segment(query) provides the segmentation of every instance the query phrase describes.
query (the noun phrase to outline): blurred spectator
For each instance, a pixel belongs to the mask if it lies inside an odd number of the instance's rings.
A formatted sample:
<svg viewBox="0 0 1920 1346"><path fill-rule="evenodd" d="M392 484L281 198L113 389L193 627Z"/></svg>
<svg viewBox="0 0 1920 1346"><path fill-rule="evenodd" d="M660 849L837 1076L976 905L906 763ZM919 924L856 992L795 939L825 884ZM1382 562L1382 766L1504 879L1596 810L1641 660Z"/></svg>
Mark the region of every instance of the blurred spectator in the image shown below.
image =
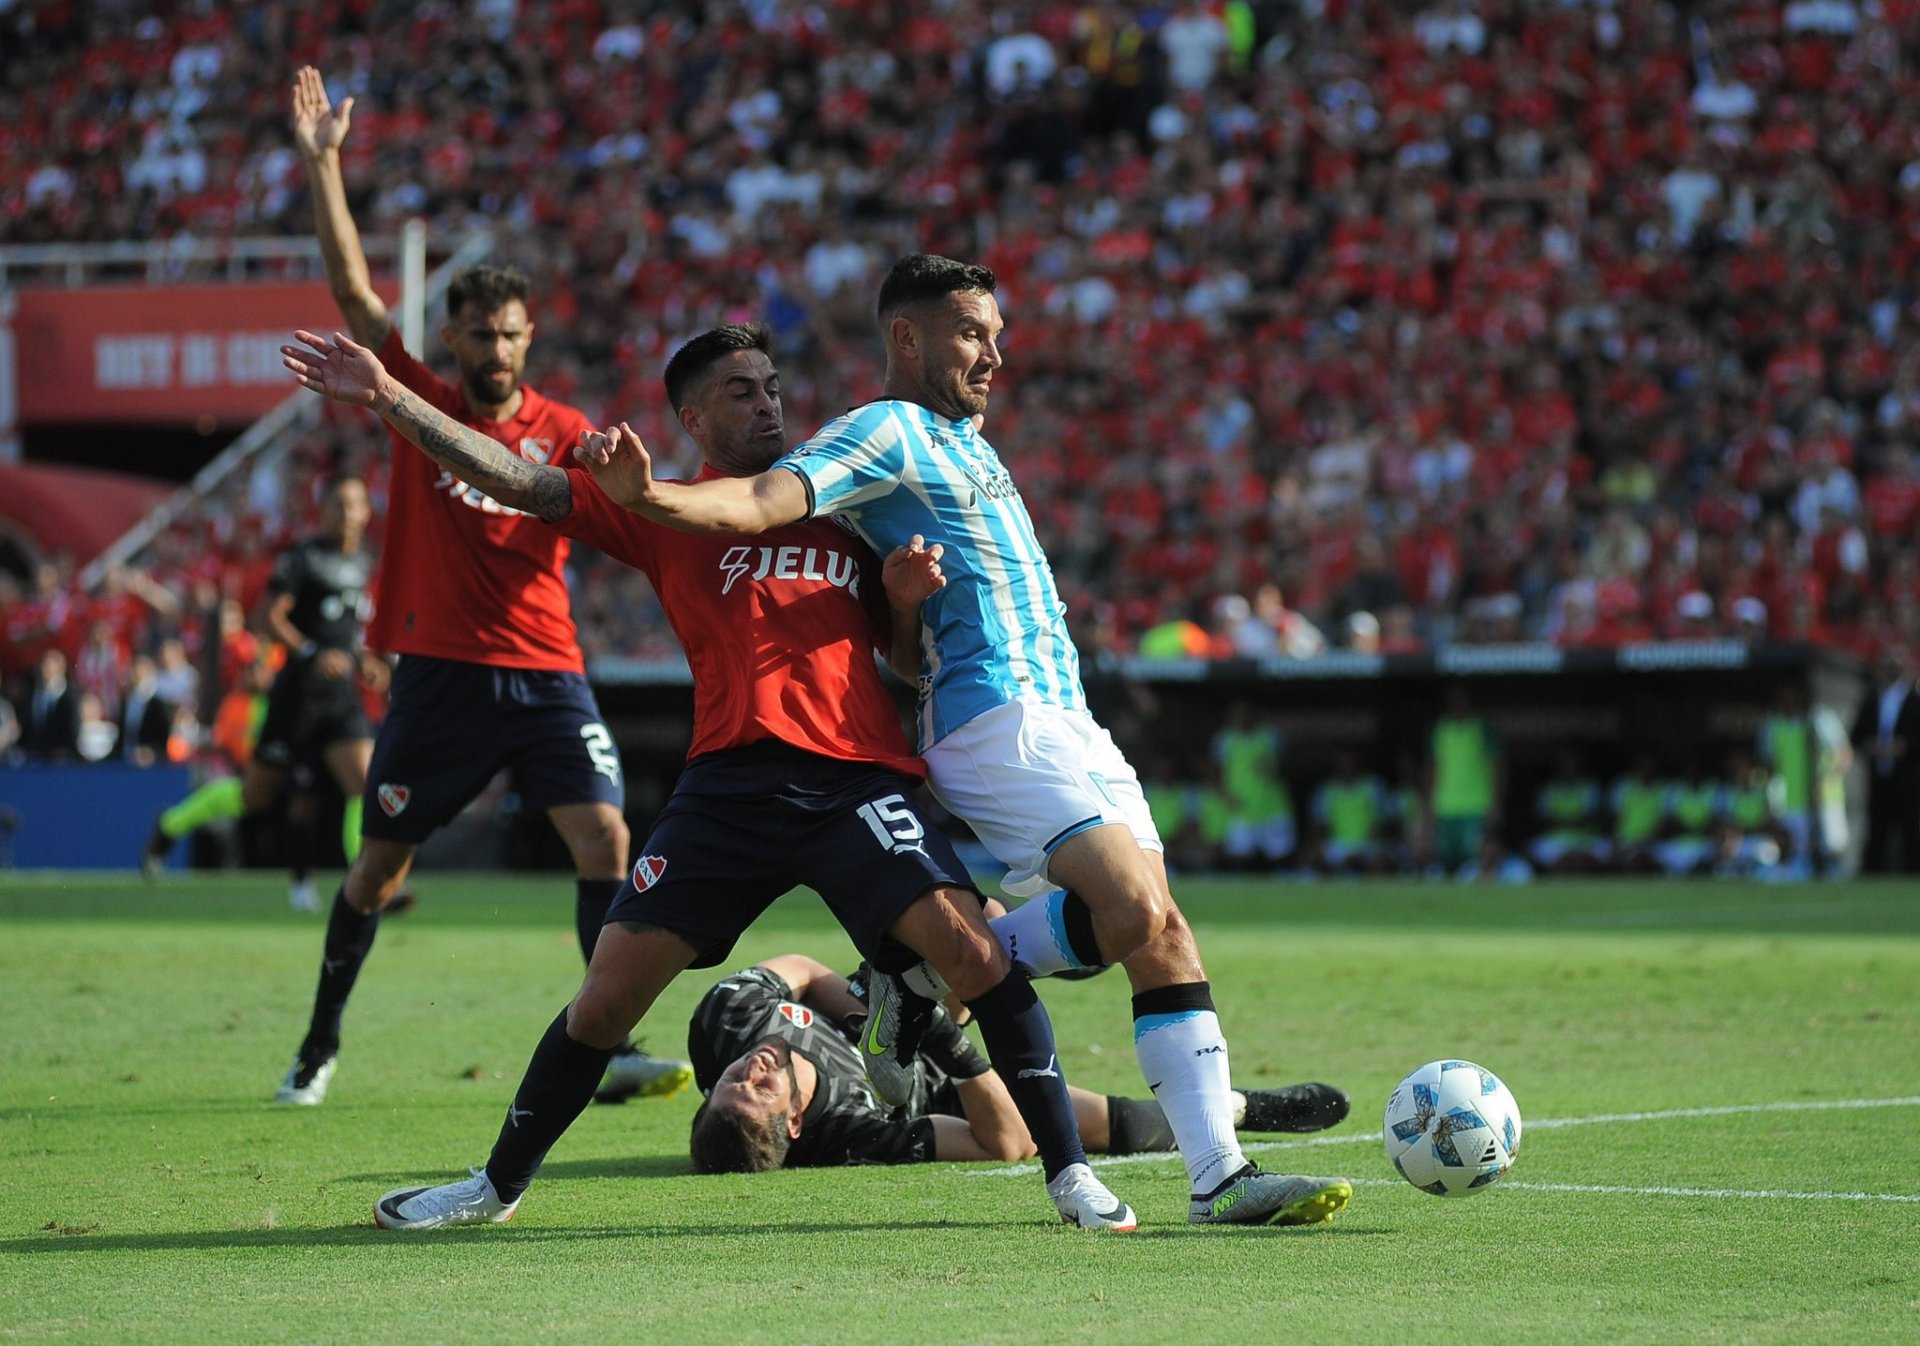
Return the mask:
<svg viewBox="0 0 1920 1346"><path fill-rule="evenodd" d="M142 653L133 656L127 680L125 701L121 712L119 740L123 757L133 765L146 766L167 760L168 741L172 734L176 707L159 693L157 667L151 655Z"/></svg>
<svg viewBox="0 0 1920 1346"><path fill-rule="evenodd" d="M1719 852L1718 827L1726 809L1724 784L1714 778L1711 766L1701 754L1691 754L1686 758L1687 768L1682 778L1672 783L1667 794L1665 819L1660 838L1651 849L1660 866L1669 876L1681 876L1704 873L1711 867Z"/></svg>
<svg viewBox="0 0 1920 1346"><path fill-rule="evenodd" d="M100 697L92 691L80 691L77 700L77 722L74 734L74 752L83 761L90 763L103 762L114 756L119 740L119 727L108 715Z"/></svg>
<svg viewBox="0 0 1920 1346"><path fill-rule="evenodd" d="M1786 860L1788 872L1797 877L1834 872L1849 842L1844 780L1853 756L1846 732L1833 711L1825 706L1809 706L1805 690L1792 682L1780 685L1773 712L1762 721L1755 755L1781 780L1783 824L1791 844Z"/></svg>
<svg viewBox="0 0 1920 1346"><path fill-rule="evenodd" d="M1534 810L1536 823L1542 828L1526 849L1536 868L1552 874L1589 874L1603 868L1611 851L1604 834L1603 798L1599 781L1585 772L1578 752L1565 747L1556 753L1553 775L1537 792Z"/></svg>
<svg viewBox="0 0 1920 1346"><path fill-rule="evenodd" d="M1874 685L1859 707L1850 738L1854 753L1865 762L1867 832L1862 861L1863 872L1871 874L1908 874L1920 872L1920 695L1916 695L1916 677L1920 675L1920 662L1911 648L1888 646L1876 658Z"/></svg>
<svg viewBox="0 0 1920 1346"><path fill-rule="evenodd" d="M22 718L21 743L27 753L53 760L60 760L73 756L79 749L81 691L69 683L67 658L58 649L48 649L38 659L37 674Z"/></svg>
<svg viewBox="0 0 1920 1346"><path fill-rule="evenodd" d="M1356 753L1344 748L1336 754L1333 773L1315 789L1311 807L1312 833L1308 850L1313 864L1321 873L1353 873L1376 874L1384 872L1387 858L1386 839L1393 809L1385 785L1377 776L1363 773Z"/></svg>
<svg viewBox="0 0 1920 1346"><path fill-rule="evenodd" d="M1504 759L1500 741L1484 716L1475 713L1463 684L1453 683L1447 687L1444 707L1431 732L1427 810L1432 819L1433 863L1443 872L1454 873L1469 865L1480 866L1491 831L1500 825L1505 782Z"/></svg>
<svg viewBox="0 0 1920 1346"><path fill-rule="evenodd" d="M1782 7L1431 3L923 6L399 5L268 0L249 6L84 7L84 39L63 5L18 7L0 54L16 136L0 139L0 223L10 243L304 233L307 207L281 129L283 72L311 57L377 126L346 169L381 231L418 212L443 239L485 221L504 256L538 272L544 353L529 380L607 420L626 416L666 458L685 454L657 381L675 345L714 322L766 316L779 323L790 422L801 432L875 390L869 287L889 258L916 247L977 257L998 270L1015 343L993 422L1072 605L1097 594L1114 610L1075 629L1117 654L1171 623L1204 620L1214 599L1277 584L1309 629L1339 632L1353 611L1373 613L1389 651L1465 639L1605 645L1668 632L1682 592L1710 600L1688 635L1811 639L1850 649L1920 641L1912 584L1920 500L1909 447L1920 424L1920 106L1910 95L1920 7L1803 0ZM311 523L315 478L357 463L378 499L384 449L370 418L331 413L287 455L212 494L140 558L161 591L186 596L201 582L249 606L256 559ZM586 648L650 658L674 643L651 595L585 551L577 562ZM7 669L27 671L50 643L74 659L94 615L58 571L7 608ZM124 651L154 650L163 631L197 642L175 615L149 610L114 631ZM1769 519L1816 586L1757 554ZM1407 615L1376 593L1379 550L1402 588Z"/></svg>
<svg viewBox="0 0 1920 1346"><path fill-rule="evenodd" d="M1227 866L1240 870L1272 870L1293 856L1298 840L1292 800L1280 766L1285 739L1278 728L1257 718L1251 703L1237 699L1229 708L1226 719L1212 740L1213 761L1228 818L1221 850Z"/></svg>
<svg viewBox="0 0 1920 1346"><path fill-rule="evenodd" d="M1616 780L1610 791L1609 804L1613 819L1612 847L1615 863L1629 873L1655 873L1660 869L1655 850L1667 825L1671 785L1658 777L1658 762L1653 752L1644 749L1635 753L1630 770Z"/></svg>
<svg viewBox="0 0 1920 1346"><path fill-rule="evenodd" d="M1783 783L1745 750L1729 754L1718 873L1741 877L1767 877L1779 871L1789 840L1783 821Z"/></svg>

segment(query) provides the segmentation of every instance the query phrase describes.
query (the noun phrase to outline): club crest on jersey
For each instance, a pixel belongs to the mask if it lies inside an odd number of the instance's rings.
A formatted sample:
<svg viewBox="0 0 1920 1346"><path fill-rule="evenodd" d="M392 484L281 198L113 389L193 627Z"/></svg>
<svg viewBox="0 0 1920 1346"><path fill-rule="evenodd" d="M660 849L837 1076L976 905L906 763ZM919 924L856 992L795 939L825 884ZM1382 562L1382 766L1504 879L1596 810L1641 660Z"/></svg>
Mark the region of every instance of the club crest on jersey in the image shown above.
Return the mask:
<svg viewBox="0 0 1920 1346"><path fill-rule="evenodd" d="M519 450L522 457L537 464L548 465L553 457L553 441L549 439L527 438L523 437L519 444Z"/></svg>
<svg viewBox="0 0 1920 1346"><path fill-rule="evenodd" d="M377 789L376 796L382 810L388 817L397 817L405 810L411 799L411 787L383 783Z"/></svg>
<svg viewBox="0 0 1920 1346"><path fill-rule="evenodd" d="M767 579L824 582L845 590L857 597L859 593L859 565L852 555L822 547L734 545L723 553L718 567L725 577L721 591L724 596L744 577L755 583Z"/></svg>
<svg viewBox="0 0 1920 1346"><path fill-rule="evenodd" d="M814 1012L810 1008L790 1002L783 1001L777 1007L778 1013L799 1029L810 1027L814 1021Z"/></svg>
<svg viewBox="0 0 1920 1346"><path fill-rule="evenodd" d="M632 880L637 890L645 891L658 882L664 873L668 863L665 857L654 855L647 855L641 857L635 865L632 874Z"/></svg>

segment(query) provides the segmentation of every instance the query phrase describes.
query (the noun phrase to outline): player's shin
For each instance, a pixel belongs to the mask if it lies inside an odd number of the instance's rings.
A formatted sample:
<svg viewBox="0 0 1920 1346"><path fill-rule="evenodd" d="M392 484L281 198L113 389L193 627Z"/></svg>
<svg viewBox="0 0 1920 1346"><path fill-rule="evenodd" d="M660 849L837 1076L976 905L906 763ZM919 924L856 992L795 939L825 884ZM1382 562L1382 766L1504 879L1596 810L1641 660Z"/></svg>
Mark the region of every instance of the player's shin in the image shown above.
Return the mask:
<svg viewBox="0 0 1920 1346"><path fill-rule="evenodd" d="M338 1046L342 1016L361 969L372 948L380 921L379 913L363 913L348 902L344 883L336 892L328 920L322 964L309 1031L300 1053L302 1061L312 1064L332 1055Z"/></svg>
<svg viewBox="0 0 1920 1346"><path fill-rule="evenodd" d="M588 1105L612 1055L611 1049L597 1048L576 1041L567 1033L567 1010L562 1009L537 1046L509 1109L485 1170L502 1202L515 1203L535 1176L549 1149Z"/></svg>
<svg viewBox="0 0 1920 1346"><path fill-rule="evenodd" d="M578 878L576 882L576 934L584 960L590 964L606 915L623 884L621 879Z"/></svg>
<svg viewBox="0 0 1920 1346"><path fill-rule="evenodd" d="M1208 1193L1247 1162L1235 1136L1234 1117L1236 1102L1230 1085L1228 1054L1206 981L1151 989L1133 996L1136 1060L1174 1135L1195 1193Z"/></svg>
<svg viewBox="0 0 1920 1346"><path fill-rule="evenodd" d="M1085 1162L1072 1104L1058 1060L1051 1019L1027 978L1014 970L995 988L966 1002L979 1027L990 1058L1008 1090L1038 1150L1048 1181L1070 1165Z"/></svg>

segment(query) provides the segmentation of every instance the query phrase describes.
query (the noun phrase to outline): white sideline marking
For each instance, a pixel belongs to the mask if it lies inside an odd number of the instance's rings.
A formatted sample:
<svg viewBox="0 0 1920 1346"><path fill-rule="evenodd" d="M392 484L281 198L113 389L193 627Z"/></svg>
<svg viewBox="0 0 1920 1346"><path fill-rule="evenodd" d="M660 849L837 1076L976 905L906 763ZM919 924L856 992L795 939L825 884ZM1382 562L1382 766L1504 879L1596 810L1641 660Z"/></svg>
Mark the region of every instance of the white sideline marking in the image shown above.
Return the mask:
<svg viewBox="0 0 1920 1346"><path fill-rule="evenodd" d="M1920 1095L1891 1098L1779 1102L1592 1115L1587 1117L1549 1118L1524 1122L1523 1133L1599 1124L1769 1113L1830 1111L1920 1106ZM1511 1182L1502 1180L1500 1187L1518 1190L1633 1195L1684 1196L1712 1198L1873 1201L1920 1204L1920 1195L1850 1192L1812 1192ZM1265 1152L1360 1143L1380 1144L1380 1135L1372 1131L1285 1141L1256 1141L1242 1145L1246 1152ZM1131 1155L1089 1157L1093 1167L1106 1168L1172 1160L1177 1157L1163 1152ZM1028 1175L1040 1171L1037 1163L1022 1163L969 1171L975 1177ZM1402 1186L1396 1179L1364 1178L1352 1180L1361 1185Z"/></svg>
<svg viewBox="0 0 1920 1346"><path fill-rule="evenodd" d="M1759 1190L1691 1188L1661 1186L1637 1187L1618 1185L1512 1182L1503 1179L1496 1185L1501 1188L1531 1191L1716 1198L1806 1200L1811 1201L1858 1201L1920 1204L1920 1195L1859 1192ZM1374 1178L1349 1179L1356 1185L1393 1186L1403 1185L1400 1179Z"/></svg>

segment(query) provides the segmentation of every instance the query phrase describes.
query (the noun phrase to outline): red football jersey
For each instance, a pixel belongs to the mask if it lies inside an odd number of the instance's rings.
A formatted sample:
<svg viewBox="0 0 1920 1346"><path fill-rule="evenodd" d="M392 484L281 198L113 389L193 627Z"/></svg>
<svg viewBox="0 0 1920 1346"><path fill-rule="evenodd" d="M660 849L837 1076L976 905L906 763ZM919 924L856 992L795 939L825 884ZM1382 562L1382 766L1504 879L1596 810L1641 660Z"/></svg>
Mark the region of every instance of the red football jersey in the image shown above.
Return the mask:
<svg viewBox="0 0 1920 1346"><path fill-rule="evenodd" d="M367 642L374 649L511 668L584 672L563 571L570 547L565 538L540 521L480 494L394 431L392 475L382 557L373 583L374 615L367 628ZM563 462L590 426L581 412L524 386L519 414L507 422L478 419L467 408L461 388L442 380L405 350L396 329L377 354L392 376L433 406L536 463Z"/></svg>
<svg viewBox="0 0 1920 1346"><path fill-rule="evenodd" d="M874 651L890 643L891 631L879 563L865 543L831 519L796 522L747 539L681 533L633 514L610 500L584 469L569 468L573 507L558 529L647 574L688 659L696 691L691 756L771 739L835 759L875 762L924 780L926 767L909 749L896 708L874 668ZM720 475L707 468L697 481Z"/></svg>

